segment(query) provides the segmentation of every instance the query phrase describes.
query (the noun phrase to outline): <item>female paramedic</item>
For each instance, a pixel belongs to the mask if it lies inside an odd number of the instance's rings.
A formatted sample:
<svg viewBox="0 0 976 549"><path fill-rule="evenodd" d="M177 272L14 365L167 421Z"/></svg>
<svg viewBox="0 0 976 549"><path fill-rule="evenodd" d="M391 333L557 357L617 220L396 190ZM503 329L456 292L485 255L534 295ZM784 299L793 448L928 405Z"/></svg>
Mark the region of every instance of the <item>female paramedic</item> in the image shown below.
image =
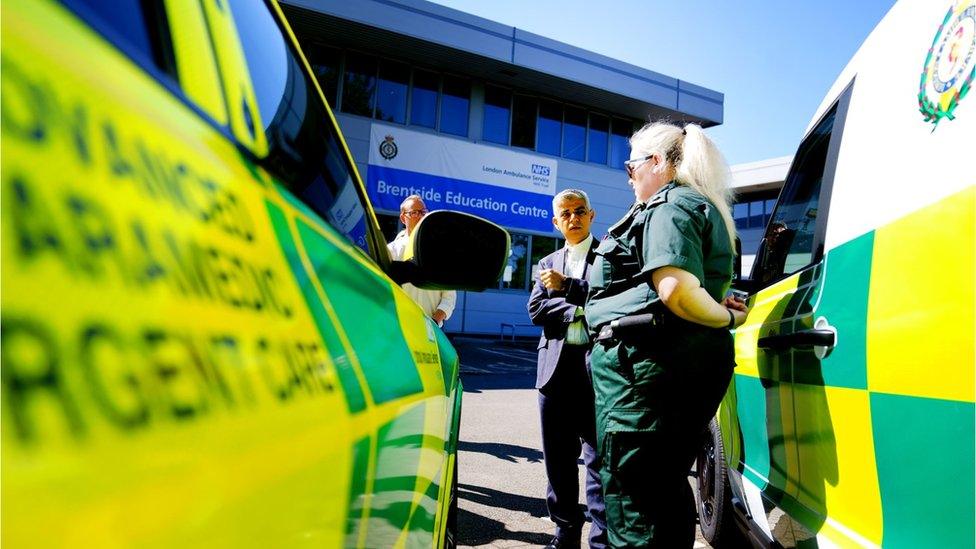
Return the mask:
<svg viewBox="0 0 976 549"><path fill-rule="evenodd" d="M732 279L735 229L730 210L729 170L720 152L697 124L680 127L665 123L652 123L635 132L630 141L632 153L625 166L637 200L625 217L611 227L596 251L585 315L594 342L591 363L596 402L598 442L604 466L602 471L609 541L613 547L693 547L696 509L687 477L704 432L728 386L734 365L733 338L728 330L742 324L749 309L733 297L725 298Z"/></svg>

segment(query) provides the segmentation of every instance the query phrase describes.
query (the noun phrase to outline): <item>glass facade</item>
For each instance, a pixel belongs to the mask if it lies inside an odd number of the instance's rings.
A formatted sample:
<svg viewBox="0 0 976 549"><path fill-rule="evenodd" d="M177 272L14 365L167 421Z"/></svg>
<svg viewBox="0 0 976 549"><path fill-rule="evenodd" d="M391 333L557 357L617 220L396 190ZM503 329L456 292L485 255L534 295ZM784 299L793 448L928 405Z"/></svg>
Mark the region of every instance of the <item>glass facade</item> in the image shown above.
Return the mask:
<svg viewBox="0 0 976 549"><path fill-rule="evenodd" d="M410 76L410 69L408 65L384 60L380 65L378 85L377 102L375 118L385 121L406 124L407 106L407 95Z"/></svg>
<svg viewBox="0 0 976 549"><path fill-rule="evenodd" d="M587 136L587 161L592 163L603 164L607 163L608 156L607 154L609 130L609 118L594 113L590 113L589 120L589 126Z"/></svg>
<svg viewBox="0 0 976 549"><path fill-rule="evenodd" d="M309 47L310 63L330 104L341 112L369 117L392 123L413 125L467 137L471 90L471 80L414 67L408 64L350 51L345 52L326 46L314 45Z"/></svg>
<svg viewBox="0 0 976 549"><path fill-rule="evenodd" d="M771 216L776 203L776 197L761 196L748 196L739 198L743 201L738 202L733 205L733 216L735 223L737 229L754 229L766 227Z"/></svg>
<svg viewBox="0 0 976 549"><path fill-rule="evenodd" d="M511 91L496 86L486 85L483 122L483 139L490 142L501 144L508 144L512 96Z"/></svg>
<svg viewBox="0 0 976 549"><path fill-rule="evenodd" d="M538 275L538 264L541 259L555 251L558 247L562 245L563 240L552 237L536 236L532 236L531 241L531 255L530 259L531 265L531 270L529 283L530 287L534 282Z"/></svg>
<svg viewBox="0 0 976 549"><path fill-rule="evenodd" d="M516 94L513 103L511 146L535 149L536 135L536 120L538 113L538 98Z"/></svg>
<svg viewBox="0 0 976 549"><path fill-rule="evenodd" d="M375 103L376 91L376 84L377 62L375 58L352 52L347 52L341 106L343 112L365 116L372 116Z"/></svg>
<svg viewBox="0 0 976 549"><path fill-rule="evenodd" d="M471 86L470 80L450 75L444 75L443 80L440 114L440 123L439 127L441 132L462 136L468 136L468 121Z"/></svg>
<svg viewBox="0 0 976 549"><path fill-rule="evenodd" d="M337 105L337 99L339 79L341 72L341 50L325 46L312 47L307 53L309 61L313 69L314 74L330 106L334 109Z"/></svg>
<svg viewBox="0 0 976 549"><path fill-rule="evenodd" d="M473 81L463 77L435 72L395 61L321 45L313 45L308 47L310 62L328 101L341 112L374 118L387 122L428 128L442 133L468 137ZM623 169L623 163L629 156L629 138L636 126L635 121L599 113L544 97L523 93L485 82L480 138L487 142L523 148L550 155Z"/></svg>
<svg viewBox="0 0 976 549"><path fill-rule="evenodd" d="M539 106L539 112L537 128L536 150L540 152L557 156L560 155L560 151L562 132L562 105L553 101L545 100L541 100Z"/></svg>
<svg viewBox="0 0 976 549"><path fill-rule="evenodd" d="M439 95L440 79L439 74L419 69L415 69L413 73L412 95L411 100L410 124L425 127L432 129L436 127L438 99Z"/></svg>
<svg viewBox="0 0 976 549"><path fill-rule="evenodd" d="M562 152L562 156L569 159L581 161L585 160L586 142L586 111L580 108L573 107L565 106L564 117Z"/></svg>
<svg viewBox="0 0 976 549"><path fill-rule="evenodd" d="M629 139L634 130L634 125L631 121L618 118L612 119L610 138L610 158L609 165L614 168L624 169L624 162L629 158L630 152Z"/></svg>

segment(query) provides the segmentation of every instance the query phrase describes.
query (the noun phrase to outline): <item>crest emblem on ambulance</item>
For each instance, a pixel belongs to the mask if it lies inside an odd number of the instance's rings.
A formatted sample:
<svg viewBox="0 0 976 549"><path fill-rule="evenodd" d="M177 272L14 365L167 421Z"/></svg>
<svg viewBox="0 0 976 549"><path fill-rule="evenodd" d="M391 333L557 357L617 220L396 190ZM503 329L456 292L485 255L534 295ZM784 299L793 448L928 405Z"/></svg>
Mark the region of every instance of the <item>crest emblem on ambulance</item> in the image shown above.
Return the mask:
<svg viewBox="0 0 976 549"><path fill-rule="evenodd" d="M398 149L393 136L388 134L380 144L379 147L379 152L382 157L387 160L393 159L398 153Z"/></svg>
<svg viewBox="0 0 976 549"><path fill-rule="evenodd" d="M936 125L944 118L954 120L954 111L970 89L976 73L976 58L973 53L976 49L976 3L972 0L957 0L949 9L936 34L927 56L921 76L918 96L919 108L926 121Z"/></svg>

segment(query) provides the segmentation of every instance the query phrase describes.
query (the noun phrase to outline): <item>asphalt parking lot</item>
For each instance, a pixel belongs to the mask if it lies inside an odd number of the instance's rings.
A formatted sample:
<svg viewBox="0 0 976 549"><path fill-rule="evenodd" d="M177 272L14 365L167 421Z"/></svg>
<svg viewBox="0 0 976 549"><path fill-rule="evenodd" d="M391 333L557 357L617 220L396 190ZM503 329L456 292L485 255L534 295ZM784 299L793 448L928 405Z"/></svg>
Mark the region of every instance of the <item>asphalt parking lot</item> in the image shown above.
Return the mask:
<svg viewBox="0 0 976 549"><path fill-rule="evenodd" d="M461 546L505 548L545 546L552 537L554 526L548 519L545 502L546 485L537 402L537 392L534 388L536 357L535 344L531 341L501 342L496 339L458 338L454 341L459 353L464 394L459 450L459 541ZM708 548L699 536L695 548ZM583 533L584 540L589 527L587 523Z"/></svg>

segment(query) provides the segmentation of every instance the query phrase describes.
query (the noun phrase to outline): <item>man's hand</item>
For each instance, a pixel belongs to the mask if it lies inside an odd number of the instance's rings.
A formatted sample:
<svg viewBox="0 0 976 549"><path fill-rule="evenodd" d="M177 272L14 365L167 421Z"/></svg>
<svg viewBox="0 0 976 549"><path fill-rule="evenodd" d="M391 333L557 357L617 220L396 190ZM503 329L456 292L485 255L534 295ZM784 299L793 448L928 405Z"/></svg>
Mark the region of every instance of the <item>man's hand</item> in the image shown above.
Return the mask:
<svg viewBox="0 0 976 549"><path fill-rule="evenodd" d="M442 326L447 317L447 313L440 309L436 309L432 315L432 319L439 325L437 326Z"/></svg>
<svg viewBox="0 0 976 549"><path fill-rule="evenodd" d="M550 290L562 290L565 285L566 277L558 271L554 269L545 269L540 271L540 278L543 285Z"/></svg>

